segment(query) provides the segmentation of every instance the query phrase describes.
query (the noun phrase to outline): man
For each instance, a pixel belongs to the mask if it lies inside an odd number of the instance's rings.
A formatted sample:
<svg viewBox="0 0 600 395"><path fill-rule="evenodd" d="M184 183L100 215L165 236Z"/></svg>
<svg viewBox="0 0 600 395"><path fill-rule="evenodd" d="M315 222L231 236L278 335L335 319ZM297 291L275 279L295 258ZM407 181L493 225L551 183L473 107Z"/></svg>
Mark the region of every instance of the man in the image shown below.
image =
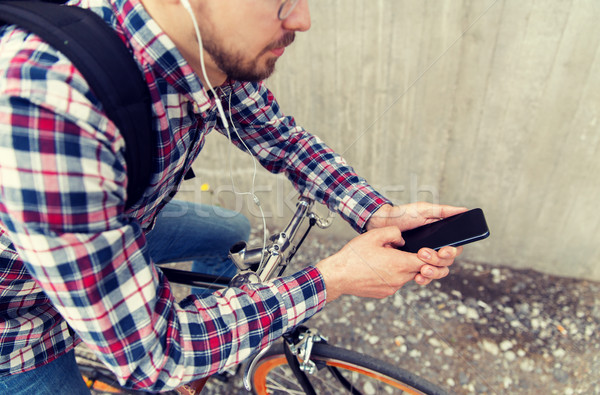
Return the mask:
<svg viewBox="0 0 600 395"><path fill-rule="evenodd" d="M0 390L13 393L86 393L73 360L73 346L80 338L116 373L123 385L157 391L171 389L236 364L317 313L328 302L344 294L379 298L391 295L411 279L422 285L445 276L460 249L424 250L412 255L389 247L403 244L400 232L464 210L452 207L423 204L393 207L325 145L282 114L272 95L260 81L272 73L277 60L296 33L310 29L308 0L190 0L190 4L176 0L81 0L78 5L100 14L129 46L150 88L157 146L152 180L143 197L131 209L124 211L126 176L123 139L80 74L65 57L25 31L9 26L0 30L0 249L0 375ZM284 172L302 193L311 195L335 210L358 231L364 232L331 257L290 276L266 283L228 289L209 295L191 295L177 304L165 277L154 264L163 260L223 254L207 237L216 234L218 240L242 238L248 231L247 221L235 216L230 223L216 213L208 223L197 223L194 216L185 216L188 228L180 233L181 216L169 224L169 210L194 212L199 208L171 200L203 145L206 134L213 128L225 134L227 117L241 137L231 134L236 146L244 142L264 167L274 172ZM185 251L166 257L159 243L200 244L206 251Z"/></svg>

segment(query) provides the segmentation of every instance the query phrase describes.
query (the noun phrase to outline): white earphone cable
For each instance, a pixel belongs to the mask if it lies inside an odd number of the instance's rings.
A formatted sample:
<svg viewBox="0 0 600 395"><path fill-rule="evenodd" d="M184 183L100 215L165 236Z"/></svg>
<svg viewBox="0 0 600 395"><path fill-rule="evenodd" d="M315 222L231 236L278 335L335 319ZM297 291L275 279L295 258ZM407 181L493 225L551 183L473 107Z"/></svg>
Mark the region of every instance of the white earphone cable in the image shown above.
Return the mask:
<svg viewBox="0 0 600 395"><path fill-rule="evenodd" d="M226 128L229 141L228 155L229 171L232 187L235 194L245 195L246 194L251 196L255 204L259 208L263 225L263 246L261 254L261 268L264 260L264 252L267 242L267 234L266 219L259 199L255 192L255 185L257 173L257 161L249 148L239 134L234 124L230 109L229 115L231 124L238 139L251 157L253 161L253 171L252 184L250 192L237 192L235 186L233 176L231 156L233 145L229 128ZM231 109L231 102L232 92L229 93L228 108Z"/></svg>
<svg viewBox="0 0 600 395"><path fill-rule="evenodd" d="M210 82L207 74L204 62L203 45L200 30L195 16L191 6L188 0L181 0L182 5L190 15L198 42L200 64L204 80L215 99L220 118L226 131L229 142L228 156L229 172L233 192L237 195L247 195L251 196L253 201L260 211L263 224L263 247L261 251L261 267L263 264L264 256L264 252L267 242L267 236L266 219L258 197L255 193L255 186L257 171L257 161L246 144L241 138L234 124L231 113L231 101L232 91L229 95L229 119L238 139L253 159L253 173L251 190L248 192L237 192L233 177L231 156L232 144L232 140L228 122L221 102Z"/></svg>

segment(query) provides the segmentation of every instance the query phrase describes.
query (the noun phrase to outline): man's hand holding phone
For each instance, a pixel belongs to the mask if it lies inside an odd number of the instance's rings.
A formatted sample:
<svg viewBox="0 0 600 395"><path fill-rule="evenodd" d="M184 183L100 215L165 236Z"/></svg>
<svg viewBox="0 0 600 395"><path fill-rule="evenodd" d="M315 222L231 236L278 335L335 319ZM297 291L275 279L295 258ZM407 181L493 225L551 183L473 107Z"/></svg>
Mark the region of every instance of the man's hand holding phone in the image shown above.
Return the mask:
<svg viewBox="0 0 600 395"><path fill-rule="evenodd" d="M442 278L448 274L447 266L451 265L454 259L460 252L460 248L449 247L438 252L433 250L423 249L417 254L404 252L397 249L403 242L400 230L394 226L389 226L381 228L374 229L356 237L349 242L337 253L323 260L316 265L324 278L328 303L343 295L352 295L361 297L382 298L392 295L408 282L415 280L421 284L426 284L435 279Z"/></svg>
<svg viewBox="0 0 600 395"><path fill-rule="evenodd" d="M449 206L434 205L427 203L417 203L409 205L396 207L386 205L381 207L367 223L367 232L353 239L338 252L315 265L320 271L325 281L327 292L327 301L329 302L345 294L366 297L381 298L392 295L406 283L414 279L418 284L425 285L436 279L444 278L449 272L448 268L462 251L461 247L444 247L438 251L428 248L423 248L416 254L397 250L405 244L401 231L415 228L466 211L466 209Z"/></svg>
<svg viewBox="0 0 600 395"><path fill-rule="evenodd" d="M448 275L449 267L462 252L461 245L487 237L489 233L482 211L478 209L469 211L465 208L436 205L425 203L417 203L409 205L394 207L387 205L378 210L367 224L368 232L353 239L337 253L316 264L326 283L328 302L344 294L366 297L382 298L393 294L407 282L413 280L422 286L428 284L433 280L442 278Z"/></svg>
<svg viewBox="0 0 600 395"><path fill-rule="evenodd" d="M425 285L429 283L434 279L445 277L449 272L448 266L462 253L461 245L487 237L489 233L481 210L474 210L468 211L463 207L458 207L421 202L393 207L389 205L382 206L368 222L366 228L369 230L384 226L397 226L402 232L403 242L399 249L416 254L424 264L414 278L418 284Z"/></svg>

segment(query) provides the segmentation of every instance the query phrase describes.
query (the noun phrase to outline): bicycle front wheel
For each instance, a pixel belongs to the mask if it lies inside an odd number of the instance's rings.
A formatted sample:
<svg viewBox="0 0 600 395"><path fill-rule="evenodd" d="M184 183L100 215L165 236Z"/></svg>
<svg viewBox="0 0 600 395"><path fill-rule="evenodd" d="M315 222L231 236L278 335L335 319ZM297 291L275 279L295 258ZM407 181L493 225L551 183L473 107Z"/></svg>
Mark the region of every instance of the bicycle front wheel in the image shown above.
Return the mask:
<svg viewBox="0 0 600 395"><path fill-rule="evenodd" d="M446 394L444 390L405 370L368 356L326 344L322 343L315 343L311 353L311 360L316 363L317 369L314 374L307 374L309 381L317 394L425 394L429 395ZM250 373L253 392L258 395L293 394L305 394L287 363L284 351L284 343L275 344L258 362Z"/></svg>

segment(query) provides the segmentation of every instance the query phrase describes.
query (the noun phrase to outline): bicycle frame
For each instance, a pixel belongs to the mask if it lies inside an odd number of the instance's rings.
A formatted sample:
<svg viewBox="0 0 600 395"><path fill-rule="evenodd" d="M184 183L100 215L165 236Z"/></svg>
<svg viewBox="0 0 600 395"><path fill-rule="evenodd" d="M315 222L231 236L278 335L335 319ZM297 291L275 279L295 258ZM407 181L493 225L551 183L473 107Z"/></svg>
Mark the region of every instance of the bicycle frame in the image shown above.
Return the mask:
<svg viewBox="0 0 600 395"><path fill-rule="evenodd" d="M240 286L247 283L262 282L281 275L311 229L315 225L322 229L328 228L332 222L332 213L326 219L311 210L315 201L301 196L297 204L295 212L284 231L272 236L266 246L248 249L246 242L238 242L231 247L229 257L238 268L238 274L232 278L211 275L164 267L160 267L163 273L171 283L196 287L201 287L218 290L231 286ZM295 241L299 231L306 219L310 220L309 225L301 239Z"/></svg>

